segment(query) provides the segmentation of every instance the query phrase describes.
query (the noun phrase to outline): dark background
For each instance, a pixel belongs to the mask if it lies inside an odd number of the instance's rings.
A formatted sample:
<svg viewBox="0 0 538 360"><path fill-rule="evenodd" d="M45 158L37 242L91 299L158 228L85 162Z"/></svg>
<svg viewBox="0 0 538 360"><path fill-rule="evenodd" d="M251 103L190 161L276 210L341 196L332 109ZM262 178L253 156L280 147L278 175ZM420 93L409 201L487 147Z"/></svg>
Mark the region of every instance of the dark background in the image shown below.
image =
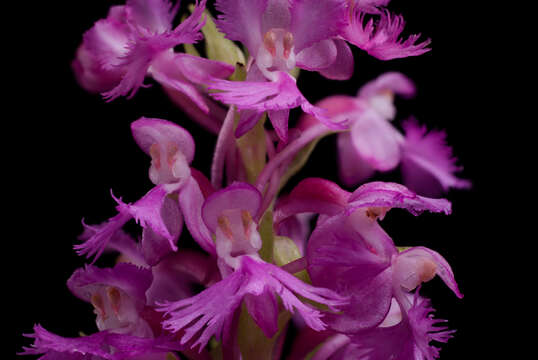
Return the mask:
<svg viewBox="0 0 538 360"><path fill-rule="evenodd" d="M65 336L77 336L80 330L90 334L96 330L91 306L75 298L66 288L65 282L75 269L85 263L72 249L82 229L81 218L90 224L101 222L114 215L114 203L109 191L129 202L136 200L152 187L147 176L149 158L138 149L130 134L129 124L141 116L163 118L177 122L191 132L196 142L196 155L193 165L208 175L215 138L187 118L168 99L158 84L139 91L131 101L121 98L107 104L97 95L88 94L77 85L71 72L70 63L85 31L97 20L106 16L109 6L120 1L50 1L33 5L26 22L31 34L20 44L18 66L23 69L18 75L13 100L8 106L15 107L17 116L10 121L16 127L5 136L12 142L5 156L15 165L4 171L15 183L6 190L9 198L13 199L7 228L16 228L15 232L4 234L4 241L15 245L14 250L5 253L8 259L13 255L15 267L7 270L15 274L13 292L15 305L15 351L30 343L19 334L31 332L36 322L50 331ZM461 176L472 180L474 187L468 191L452 191L445 195L453 204L453 215L425 214L416 218L403 211L393 210L382 223L397 245L423 245L440 252L450 262L465 299L459 300L437 277L423 287L423 294L431 298L438 318L448 319L450 328L457 329L455 337L442 347L441 359L472 358L473 351L484 351L475 345L476 337L490 317L485 295L488 289L484 281L486 270L483 263L498 240L489 230L492 224L484 222L489 207L489 192L495 187L487 176L489 169L488 135L484 129L484 116L475 101L483 85L478 76L479 65L474 52L478 34L471 29L471 13L425 0L393 0L388 9L404 15L408 25L403 35L419 32L432 39L432 51L421 56L383 62L354 49L356 68L353 78L346 82L329 81L317 74L303 71L297 85L312 103L330 94L354 94L361 85L386 71L401 71L415 81L418 89L417 98L410 100L397 100L397 123L411 114L431 128L446 129L449 142L464 168ZM318 176L337 181L334 136L321 141L302 173L291 180L293 185L306 176ZM384 180L399 181L399 174L395 172L379 177ZM106 264L110 259L105 258L97 264Z"/></svg>

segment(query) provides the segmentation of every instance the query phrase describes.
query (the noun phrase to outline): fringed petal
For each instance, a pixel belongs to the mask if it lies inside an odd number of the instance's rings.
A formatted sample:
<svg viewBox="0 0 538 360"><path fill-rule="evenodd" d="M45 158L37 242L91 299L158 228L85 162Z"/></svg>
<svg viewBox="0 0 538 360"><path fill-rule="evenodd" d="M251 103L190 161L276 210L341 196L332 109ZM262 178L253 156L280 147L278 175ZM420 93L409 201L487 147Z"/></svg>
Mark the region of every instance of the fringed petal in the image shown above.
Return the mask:
<svg viewBox="0 0 538 360"><path fill-rule="evenodd" d="M461 188L465 189L471 187L471 182L467 180L458 178L454 174L463 168L456 165L457 160L453 155L452 148L446 144L446 133L443 131L437 131L433 130L428 132L427 128L418 124L417 120L411 119L403 123L403 127L405 132L405 141L403 146L402 163L402 172L405 184L419 193L431 196L438 196L442 191L446 191L451 188Z"/></svg>
<svg viewBox="0 0 538 360"><path fill-rule="evenodd" d="M59 336L49 332L39 325L34 326L34 334L24 335L34 339L34 344L30 347L25 347L20 355L44 355L39 359L88 360L98 357L99 359L116 360L120 360L142 356L149 356L159 354L163 356L170 351L178 351L182 349L177 342L167 338L144 338L133 336L118 334L114 334L104 331L89 335L77 338L67 338Z"/></svg>
<svg viewBox="0 0 538 360"><path fill-rule="evenodd" d="M250 54L256 54L259 46L262 44L262 16L267 6L268 0L217 0L215 3L216 10L222 13L217 16L216 24L219 30L225 34L228 39L241 42L246 46Z"/></svg>
<svg viewBox="0 0 538 360"><path fill-rule="evenodd" d="M167 0L127 0L126 4L130 9L133 22L136 27L150 34L159 34L172 30L172 21L176 14L178 9L178 5L172 7L172 3Z"/></svg>
<svg viewBox="0 0 538 360"><path fill-rule="evenodd" d="M387 60L412 56L418 56L432 49L426 47L431 43L430 38L417 44L420 34L410 36L405 40L398 38L403 30L405 23L403 17L399 15L391 15L389 11L379 12L380 19L375 25L373 17L364 25L365 14L360 7L355 7L350 24L341 34L348 41L377 58L383 60Z"/></svg>
<svg viewBox="0 0 538 360"><path fill-rule="evenodd" d="M165 329L175 332L186 328L180 344L184 344L196 335L198 339L192 346L199 346L201 350L213 335L221 339L225 330L225 324L231 322L234 312L247 294L254 296L265 296L269 293L279 295L285 308L292 312L298 311L304 319L306 324L316 330L323 330L325 326L321 319L322 313L299 300L293 293L327 306L332 310L336 310L348 301L327 289L314 287L303 282L292 275L274 265L255 260L247 256L242 256L240 267L223 280L215 284L201 293L191 298L172 303L163 304L161 310L166 312L169 316L163 324ZM264 314L256 312L257 323L268 327L262 330L267 333L272 332L273 319L262 319L262 317L275 316L274 310Z"/></svg>

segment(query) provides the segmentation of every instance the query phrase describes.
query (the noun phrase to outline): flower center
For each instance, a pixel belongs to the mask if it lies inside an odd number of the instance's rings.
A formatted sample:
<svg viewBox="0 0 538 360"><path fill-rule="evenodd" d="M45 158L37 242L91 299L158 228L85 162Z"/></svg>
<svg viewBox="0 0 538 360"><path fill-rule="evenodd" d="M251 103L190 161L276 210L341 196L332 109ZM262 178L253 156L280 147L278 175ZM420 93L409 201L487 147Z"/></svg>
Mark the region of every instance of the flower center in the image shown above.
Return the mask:
<svg viewBox="0 0 538 360"><path fill-rule="evenodd" d="M218 256L226 260L227 264L233 267L238 264L236 257L243 255L249 255L256 254L261 247L261 239L256 228L256 224L253 220L249 212L245 210L234 209L232 210L224 210L218 219L218 225L216 233L216 244Z"/></svg>
<svg viewBox="0 0 538 360"><path fill-rule="evenodd" d="M287 72L295 67L294 39L292 33L282 28L272 28L263 35L263 46L260 46L256 58L256 63L264 75L271 80L275 80L275 75L270 73L277 71L283 71Z"/></svg>
<svg viewBox="0 0 538 360"><path fill-rule="evenodd" d="M190 176L190 169L185 157L182 152L178 149L177 145L171 142L164 144L156 143L151 145L149 153L152 159L149 175L152 182L157 185L162 184L178 182Z"/></svg>
<svg viewBox="0 0 538 360"><path fill-rule="evenodd" d="M125 295L122 295L121 290L112 286L104 287L95 292L91 297L90 302L94 306L98 325L102 330L116 327L121 323L125 322L126 318L128 318L126 312L129 312L131 307L129 301L126 301Z"/></svg>
<svg viewBox="0 0 538 360"><path fill-rule="evenodd" d="M402 255L397 258L395 266L395 272L397 279L397 281L405 290L410 291L414 289L423 282L427 282L434 278L437 272L437 264L429 258L416 256L410 256Z"/></svg>
<svg viewBox="0 0 538 360"><path fill-rule="evenodd" d="M368 100L369 104L381 115L388 120L393 120L396 114L396 109L394 105L394 93L390 89L386 89L372 96Z"/></svg>

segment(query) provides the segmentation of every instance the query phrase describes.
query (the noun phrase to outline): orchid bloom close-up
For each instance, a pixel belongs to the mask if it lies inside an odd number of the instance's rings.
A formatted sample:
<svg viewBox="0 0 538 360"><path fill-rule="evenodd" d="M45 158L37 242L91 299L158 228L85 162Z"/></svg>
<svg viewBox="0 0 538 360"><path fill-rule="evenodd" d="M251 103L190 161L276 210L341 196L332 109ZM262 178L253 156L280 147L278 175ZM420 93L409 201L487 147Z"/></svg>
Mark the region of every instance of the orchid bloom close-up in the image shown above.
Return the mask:
<svg viewBox="0 0 538 360"><path fill-rule="evenodd" d="M27 317L19 321L17 354L40 360L330 360L433 360L459 347L452 345L460 335L463 291L472 299L474 289L466 286L460 251L472 231L458 217L478 210L464 204L464 194L472 194L470 175L458 164L467 162L464 146L451 142L458 136L457 125L441 124L447 118L432 101L436 81L431 80L431 39L404 28L413 6L391 9L390 0L125 0L109 6L107 17L99 19L108 9L96 3L71 40L70 58L57 62L68 69L73 108L66 122L47 120L31 149L43 149L42 161L20 161L31 175L20 177L34 181L20 192L29 198L24 214L39 213L37 226L29 226L31 215L25 216L24 239L37 238L33 246L47 247L49 254L31 257L39 248L30 246L25 264L33 272L23 289L14 291L21 300L17 305ZM439 116L434 124L418 110L422 123L401 110L406 106L428 108L426 115ZM50 211L52 202L65 206L63 212ZM55 111L66 111L71 101L66 99ZM116 205L107 210L108 193ZM58 273L44 279L58 265ZM162 89L150 89L155 81ZM30 127L29 136L40 132Z"/></svg>
<svg viewBox="0 0 538 360"><path fill-rule="evenodd" d="M205 0L197 3L194 12L177 27L173 28L172 23L178 8L166 0L127 0L126 5L111 7L107 17L98 21L84 34L83 41L72 64L76 76L82 87L91 92L101 92L105 98L112 100L120 96L127 96L131 98L143 84L145 77L150 76L165 87L173 89L185 95L204 112L210 111L199 86L208 84L213 78L225 78L233 74L234 68L228 64L182 53L174 53L174 47L181 44L191 44L202 40L201 29L203 25L202 14L205 7Z"/></svg>
<svg viewBox="0 0 538 360"><path fill-rule="evenodd" d="M452 155L453 151L446 143L446 132L436 130L429 130L412 118L403 122L404 134L394 124L396 109L393 96L398 95L405 98L413 97L416 91L415 86L411 80L401 73L390 72L382 75L360 88L356 97L344 95L334 95L321 100L317 105L328 109L328 116L336 121L345 118L350 122L349 131L338 134L339 171L341 179L346 186L354 186L373 176L375 172L387 172L400 166L404 183L414 190L425 195L436 196L452 188L468 188L472 184L467 180L458 178L455 173L463 169L455 164L457 159ZM304 121L310 121L310 115L304 115Z"/></svg>

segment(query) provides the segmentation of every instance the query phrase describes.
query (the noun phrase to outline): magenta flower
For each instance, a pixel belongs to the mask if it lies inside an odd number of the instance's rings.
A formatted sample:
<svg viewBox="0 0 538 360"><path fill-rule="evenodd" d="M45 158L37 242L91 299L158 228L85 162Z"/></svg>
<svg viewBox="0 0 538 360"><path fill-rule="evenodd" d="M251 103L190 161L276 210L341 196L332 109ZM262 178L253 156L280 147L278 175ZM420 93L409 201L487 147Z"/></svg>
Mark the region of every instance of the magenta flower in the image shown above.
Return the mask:
<svg viewBox="0 0 538 360"><path fill-rule="evenodd" d="M256 214L261 204L261 195L253 186L243 183L236 183L209 196L204 204L203 211L203 218L206 225L215 236L219 265L223 279L197 295L187 299L163 304L162 309L169 316L163 323L164 329L174 332L185 330L180 344L184 344L197 336L193 346L199 345L201 350L214 334L218 339L233 339L232 329L235 312L243 302L256 323L270 339L278 330L277 320L279 311L277 299L275 295L279 296L285 309L291 312L298 312L303 318L306 324L316 330L322 330L326 327L321 319L323 315L320 311L302 302L296 294L321 304L326 304L332 311L344 304L345 300L329 290L308 285L287 272L274 265L265 262L256 254L261 247L261 239L251 214Z"/></svg>
<svg viewBox="0 0 538 360"><path fill-rule="evenodd" d="M376 182L364 184L351 194L341 189L336 184L320 179L307 179L298 185L290 195L287 203L277 210L279 222L295 213L308 212L317 212L323 215L308 242L306 256L309 272L313 285L329 288L344 296L350 296L350 303L342 308L342 314L327 314L325 320L331 329L359 339L365 334L369 336L395 336L395 342L407 337L393 334L396 330L406 332L413 341L413 349L424 356L436 352L428 345L430 340L446 339L444 329L433 328L433 323L428 315L432 311L423 300L410 301L409 292L438 275L459 298L464 297L459 290L451 268L444 258L435 251L422 247L414 247L399 253L392 240L378 224L377 219L382 219L389 209L396 207L406 209L416 216L424 211L451 213L450 204L446 199L432 199L419 196L399 184ZM391 305L401 314L402 324L390 330L378 330L382 323L391 321ZM441 331L438 336L432 335L437 330ZM396 351L391 356L397 356Z"/></svg>
<svg viewBox="0 0 538 360"><path fill-rule="evenodd" d="M407 313L402 313L396 301L392 301L389 313L382 323L376 327L350 336L342 334L328 334L325 341L317 350L313 358L315 360L329 359L334 360L357 359L382 360L394 358L399 359L423 359L432 360L439 357L440 348L429 344L432 341L446 343L452 336L455 330L447 330L447 326L437 326L440 322L444 324L445 320L435 319L432 314L434 310L430 305L430 301L420 296L417 289L414 295L408 294L409 301L412 305Z"/></svg>
<svg viewBox="0 0 538 360"><path fill-rule="evenodd" d="M406 40L399 38L404 28L405 22L402 16L391 14L390 11L381 7L388 4L389 1L372 1L368 0L364 1L359 0L354 2L350 10L350 20L348 26L344 28L340 35L346 40L356 46L365 51L370 55L382 60L387 60L412 56L418 56L432 49L426 47L431 43L430 38L417 44L420 34L410 35ZM365 23L366 15L370 15L370 19Z"/></svg>
<svg viewBox="0 0 538 360"><path fill-rule="evenodd" d="M84 34L83 42L77 51L77 55L72 65L77 79L83 88L92 92L101 92L106 99L112 100L120 96L132 97L142 85L147 74L164 86L180 92L186 96L206 114L210 111L201 87L215 78L225 78L233 73L234 67L223 63L185 54L174 53L173 47L185 43L195 43L203 38L200 30L203 25L202 16L206 0L197 3L194 12L176 28L172 28L172 21L179 7L172 7L168 0L128 0L125 6L112 6L106 19L98 20L93 27Z"/></svg>
<svg viewBox="0 0 538 360"><path fill-rule="evenodd" d="M96 321L99 332L78 338L66 338L50 333L37 324L34 328L34 334L28 336L35 339L33 347L24 349L23 355L34 354L43 354L42 359L86 359L94 356L98 359L129 359L138 356L144 356L154 358L163 358L167 352L174 350L181 350L177 343L172 341L170 337L154 332L148 318L150 311L147 306L146 292L152 283L153 279L151 271L130 264L120 263L113 268L103 269L92 266L87 266L74 272L67 283L68 287L77 297L92 304L96 315Z"/></svg>
<svg viewBox="0 0 538 360"><path fill-rule="evenodd" d="M329 117L336 121L345 118L350 122L349 131L338 134L339 171L341 180L348 186L354 186L370 177L377 171L386 172L394 169L400 164L405 184L413 190L425 195L434 196L451 188L467 188L471 185L469 181L456 177L455 173L463 169L454 164L458 161L452 154L452 149L445 143L445 131L427 131L425 127L418 125L416 121L411 119L403 123L405 134L401 133L390 121L394 119L396 111L393 101L395 94L407 98L415 95L415 85L401 73L389 72L366 84L359 91L357 97L340 95L328 97L320 102L319 106L327 108Z"/></svg>
<svg viewBox="0 0 538 360"><path fill-rule="evenodd" d="M194 141L188 132L179 126L166 120L142 118L132 123L131 127L135 140L142 150L152 157L149 173L149 177L156 186L134 204L127 204L116 198L118 214L99 226L86 226L88 230L81 239L85 242L75 246L78 254L99 257L113 237L117 236L118 232L129 220L133 219L143 227L141 246L145 261L151 265L155 264L169 252L178 250L176 244L182 229L183 217L189 230L202 248L210 253L215 254L214 245L209 234L203 231L201 216L201 208L204 198L197 182L191 174L190 164L194 155ZM179 194L175 201L171 194Z"/></svg>
<svg viewBox="0 0 538 360"><path fill-rule="evenodd" d="M154 337L153 331L142 315L147 302L145 294L153 280L151 270L136 267L130 264L120 263L113 268L102 269L92 266L87 266L74 272L67 282L67 286L75 296L93 305L95 310L97 327L101 331L107 330L114 333L127 334L140 337Z"/></svg>
<svg viewBox="0 0 538 360"><path fill-rule="evenodd" d="M287 141L288 122L289 110L299 106L306 112L325 122L331 127L338 127L323 116L322 110L311 105L298 90L295 79L288 73L296 66L311 71L317 71L328 78L339 79L347 79L351 76L353 68L353 59L350 49L344 41L335 38L346 25L346 0L315 1L311 0L296 0L292 1L268 0L245 1L237 0L218 0L215 7L222 13L217 20L218 27L229 39L242 42L248 50L251 57L246 81L236 82L221 80L214 81L210 88L223 91L211 95L216 99L228 104L236 105L243 112L236 131L236 136L241 136L253 127L263 112L267 111L270 120L280 139Z"/></svg>

